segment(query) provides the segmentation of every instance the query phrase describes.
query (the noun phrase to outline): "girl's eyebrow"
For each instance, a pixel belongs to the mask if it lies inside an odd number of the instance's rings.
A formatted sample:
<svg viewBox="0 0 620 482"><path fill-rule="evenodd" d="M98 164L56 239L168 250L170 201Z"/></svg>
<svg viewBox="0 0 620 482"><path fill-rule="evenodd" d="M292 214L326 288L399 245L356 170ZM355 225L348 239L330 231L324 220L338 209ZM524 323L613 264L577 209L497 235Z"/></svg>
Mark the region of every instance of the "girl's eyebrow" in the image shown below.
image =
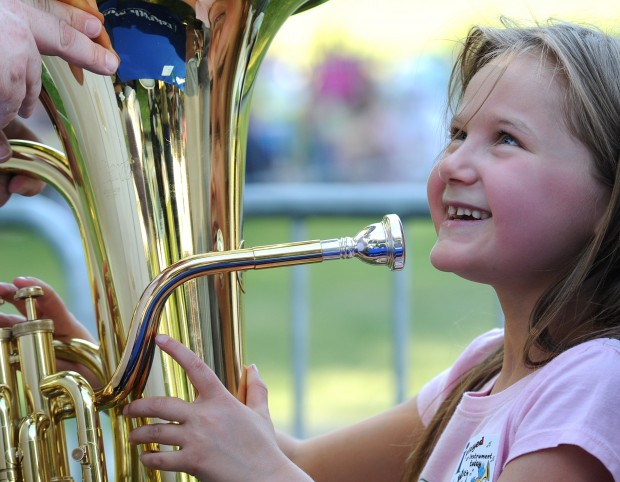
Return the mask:
<svg viewBox="0 0 620 482"><path fill-rule="evenodd" d="M515 129L528 136L535 135L531 128L528 127L527 124L517 119L504 118L498 120L498 125L507 127Z"/></svg>

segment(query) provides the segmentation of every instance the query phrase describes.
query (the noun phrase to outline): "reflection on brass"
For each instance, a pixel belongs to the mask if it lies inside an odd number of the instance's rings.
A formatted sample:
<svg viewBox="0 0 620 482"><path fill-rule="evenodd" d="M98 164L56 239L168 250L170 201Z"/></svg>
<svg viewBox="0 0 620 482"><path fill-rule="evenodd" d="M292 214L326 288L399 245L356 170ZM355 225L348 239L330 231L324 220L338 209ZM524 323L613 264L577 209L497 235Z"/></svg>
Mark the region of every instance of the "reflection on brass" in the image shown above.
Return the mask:
<svg viewBox="0 0 620 482"><path fill-rule="evenodd" d="M31 297L38 292L25 293L29 320L16 329L0 329L0 480L71 480L67 468L69 455L80 463L82 480L108 480L97 412L104 410L112 425L113 454L105 454L114 471L110 478L117 481L195 480L188 475L146 471L139 461L137 450L127 442L130 423L121 416L122 405L137 396L165 395L193 401L194 391L186 376L170 358L155 351L154 334L159 331L177 339L199 354L214 370L231 393L237 394L242 370L241 271L354 257L400 270L405 257L401 223L393 214L351 238L242 249L242 207L249 108L258 68L275 33L292 14L323 2L308 0L208 0L200 5L209 19L196 20L192 7L179 0L108 0L99 3L114 49L122 59L118 73L111 78L87 73L79 84L64 61L46 57L41 99L61 141L62 150L18 139L10 143L17 156L0 166L0 172L33 174L54 187L68 202L80 227L88 268L99 346L78 339L68 343L52 342L52 322L37 319ZM94 388L78 373L56 371L54 354L86 365L102 383ZM66 448L63 419L76 418L78 447Z"/></svg>

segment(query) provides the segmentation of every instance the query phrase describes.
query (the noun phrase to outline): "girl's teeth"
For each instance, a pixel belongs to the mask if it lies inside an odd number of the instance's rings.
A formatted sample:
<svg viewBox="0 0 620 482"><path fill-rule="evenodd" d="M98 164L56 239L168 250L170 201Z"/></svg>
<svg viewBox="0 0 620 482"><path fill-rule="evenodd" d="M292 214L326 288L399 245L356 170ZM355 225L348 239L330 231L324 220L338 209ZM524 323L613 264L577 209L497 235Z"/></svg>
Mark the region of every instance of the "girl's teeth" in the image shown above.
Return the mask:
<svg viewBox="0 0 620 482"><path fill-rule="evenodd" d="M479 210L452 206L448 206L447 210L448 216L453 218L460 217L470 217L477 220L482 220L487 219L491 216L488 212Z"/></svg>

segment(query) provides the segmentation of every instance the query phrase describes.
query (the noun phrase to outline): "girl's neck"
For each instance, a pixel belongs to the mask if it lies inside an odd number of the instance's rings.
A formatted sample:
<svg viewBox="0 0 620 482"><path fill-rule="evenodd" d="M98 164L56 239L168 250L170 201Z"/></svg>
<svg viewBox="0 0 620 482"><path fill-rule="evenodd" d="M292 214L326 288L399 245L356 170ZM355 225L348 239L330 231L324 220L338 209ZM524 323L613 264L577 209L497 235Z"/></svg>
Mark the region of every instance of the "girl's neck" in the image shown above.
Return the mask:
<svg viewBox="0 0 620 482"><path fill-rule="evenodd" d="M525 365L523 356L525 343L527 336L527 332L523 333L519 326L517 329L509 322L504 325L504 354L501 371L491 393L497 393L509 387L535 370Z"/></svg>
<svg viewBox="0 0 620 482"><path fill-rule="evenodd" d="M502 367L497 381L491 393L497 393L507 388L532 372L534 370L526 366L524 360L524 349L529 333L529 324L531 314L537 300L537 296L519 298L514 296L506 297L502 297L498 292L498 295L504 316L504 355Z"/></svg>

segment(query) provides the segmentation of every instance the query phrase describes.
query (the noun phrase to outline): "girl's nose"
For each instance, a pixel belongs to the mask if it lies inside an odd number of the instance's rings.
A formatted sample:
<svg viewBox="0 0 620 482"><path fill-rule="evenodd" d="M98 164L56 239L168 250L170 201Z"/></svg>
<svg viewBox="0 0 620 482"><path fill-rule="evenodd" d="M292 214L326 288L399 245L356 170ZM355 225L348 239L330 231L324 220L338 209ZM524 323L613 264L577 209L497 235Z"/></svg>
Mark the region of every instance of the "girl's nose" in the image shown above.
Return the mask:
<svg viewBox="0 0 620 482"><path fill-rule="evenodd" d="M472 184L476 182L478 178L478 174L474 160L474 153L464 145L460 145L455 151L446 151L439 161L437 167L437 173L442 182L446 184Z"/></svg>

